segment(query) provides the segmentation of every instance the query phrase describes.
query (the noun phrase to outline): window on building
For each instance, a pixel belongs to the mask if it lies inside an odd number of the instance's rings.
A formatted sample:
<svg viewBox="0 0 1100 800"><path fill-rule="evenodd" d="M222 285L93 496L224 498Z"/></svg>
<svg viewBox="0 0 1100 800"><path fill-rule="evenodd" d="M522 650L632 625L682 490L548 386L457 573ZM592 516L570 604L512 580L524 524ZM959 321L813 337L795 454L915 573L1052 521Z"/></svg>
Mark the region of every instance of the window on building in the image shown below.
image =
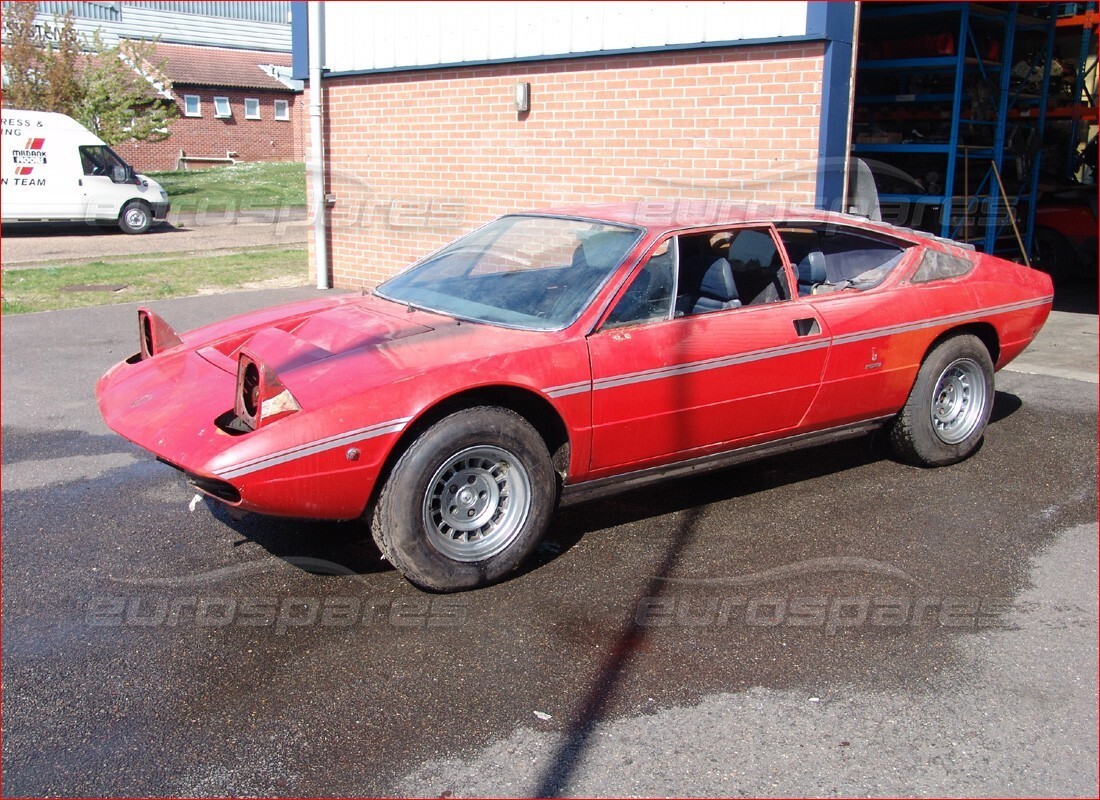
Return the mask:
<svg viewBox="0 0 1100 800"><path fill-rule="evenodd" d="M274 115L276 120L289 120L289 103L285 100L274 100Z"/></svg>
<svg viewBox="0 0 1100 800"><path fill-rule="evenodd" d="M255 98L246 98L244 102L245 108L245 115L246 119L261 119L260 108L260 101Z"/></svg>
<svg viewBox="0 0 1100 800"><path fill-rule="evenodd" d="M228 118L232 116L232 113L229 98L222 96L214 96L215 116L217 118Z"/></svg>
<svg viewBox="0 0 1100 800"><path fill-rule="evenodd" d="M201 104L201 98L196 95L184 95L184 115L187 117L202 117Z"/></svg>

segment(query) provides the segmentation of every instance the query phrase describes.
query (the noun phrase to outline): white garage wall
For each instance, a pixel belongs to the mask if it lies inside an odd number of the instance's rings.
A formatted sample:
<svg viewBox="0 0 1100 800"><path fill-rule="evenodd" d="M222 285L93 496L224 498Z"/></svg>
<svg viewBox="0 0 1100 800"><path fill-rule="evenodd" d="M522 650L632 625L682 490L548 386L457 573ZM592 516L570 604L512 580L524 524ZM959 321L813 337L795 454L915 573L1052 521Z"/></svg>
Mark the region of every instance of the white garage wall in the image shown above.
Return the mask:
<svg viewBox="0 0 1100 800"><path fill-rule="evenodd" d="M732 1L728 2L610 2L604 3L544 2L332 2L324 5L325 67L334 72L343 72L627 50L640 48L800 36L806 34L807 2Z"/></svg>

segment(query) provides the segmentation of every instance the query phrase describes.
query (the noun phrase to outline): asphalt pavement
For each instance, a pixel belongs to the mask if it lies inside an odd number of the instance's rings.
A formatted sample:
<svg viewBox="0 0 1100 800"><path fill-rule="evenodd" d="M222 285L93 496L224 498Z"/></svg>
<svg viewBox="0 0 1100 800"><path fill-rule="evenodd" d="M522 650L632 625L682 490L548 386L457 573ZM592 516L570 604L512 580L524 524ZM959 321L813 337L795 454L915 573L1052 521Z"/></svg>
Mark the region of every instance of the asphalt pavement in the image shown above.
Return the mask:
<svg viewBox="0 0 1100 800"><path fill-rule="evenodd" d="M964 463L932 471L897 464L874 437L808 451L562 510L531 567L499 586L455 596L423 594L381 561L358 524L318 524L233 515L194 496L174 471L105 429L91 395L96 376L137 349L133 304L4 317L2 365L3 792L5 796L661 795L694 796L1097 796L1097 399L1094 315L1057 316L1049 330L1064 332L998 377L994 416L981 451ZM180 329L317 291L301 288L159 301L152 306Z"/></svg>

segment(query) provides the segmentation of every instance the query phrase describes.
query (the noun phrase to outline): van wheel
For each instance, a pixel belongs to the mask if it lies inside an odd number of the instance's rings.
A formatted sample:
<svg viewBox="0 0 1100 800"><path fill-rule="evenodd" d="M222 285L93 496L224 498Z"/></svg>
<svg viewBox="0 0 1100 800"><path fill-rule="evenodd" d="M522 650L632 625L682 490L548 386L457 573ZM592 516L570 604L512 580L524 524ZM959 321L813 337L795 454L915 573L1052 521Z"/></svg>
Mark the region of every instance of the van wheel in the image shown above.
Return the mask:
<svg viewBox="0 0 1100 800"><path fill-rule="evenodd" d="M119 220L119 225L122 231L128 234L141 234L148 230L152 222L152 215L150 207L142 201L135 200L128 202L123 208Z"/></svg>

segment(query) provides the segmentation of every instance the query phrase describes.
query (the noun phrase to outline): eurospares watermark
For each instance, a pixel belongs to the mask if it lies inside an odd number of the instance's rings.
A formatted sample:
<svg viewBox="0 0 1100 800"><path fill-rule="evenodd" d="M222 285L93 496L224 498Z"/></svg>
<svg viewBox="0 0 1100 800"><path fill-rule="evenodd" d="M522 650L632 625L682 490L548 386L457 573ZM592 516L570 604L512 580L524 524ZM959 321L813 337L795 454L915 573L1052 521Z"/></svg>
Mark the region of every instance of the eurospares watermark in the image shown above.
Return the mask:
<svg viewBox="0 0 1100 800"><path fill-rule="evenodd" d="M787 628L818 629L831 636L852 629L914 630L920 628L939 628L955 630L971 630L1006 627L1005 616L1015 608L1011 598L959 596L872 596L768 595L754 596L684 595L647 596L638 602L634 622L641 628L709 628L739 626L755 628Z"/></svg>
<svg viewBox="0 0 1100 800"><path fill-rule="evenodd" d="M350 567L325 559L303 556L270 557L187 575L144 577L112 577L108 579L117 587L140 587L92 595L83 606L85 625L104 628L156 628L192 626L202 628L264 628L282 636L297 630L315 628L389 627L415 629L459 627L466 622L471 601L464 595L418 595L386 598L370 597L367 580ZM225 592L216 588L229 584L244 586L253 576L290 565L314 576L335 577L364 587L364 593L284 596L252 595Z"/></svg>
<svg viewBox="0 0 1100 800"><path fill-rule="evenodd" d="M90 598L85 607L84 620L88 626L112 628L152 628L194 626L204 628L271 628L278 637L303 628L339 628L387 626L397 628L451 628L461 626L466 620L469 602L462 596L425 596L396 598L385 601L374 601L353 596L299 597L243 597L219 595L101 595Z"/></svg>
<svg viewBox="0 0 1100 800"><path fill-rule="evenodd" d="M639 600L633 622L641 628L715 628L737 626L762 629L789 628L819 630L828 635L859 629L906 631L935 628L958 631L1008 627L1007 616L1017 608L1011 598L990 596L954 595L929 591L921 580L892 564L862 557L842 556L809 559L745 573L725 576L655 577L670 588ZM879 592L806 592L793 588L781 589L776 585L850 581L852 577L905 588Z"/></svg>

